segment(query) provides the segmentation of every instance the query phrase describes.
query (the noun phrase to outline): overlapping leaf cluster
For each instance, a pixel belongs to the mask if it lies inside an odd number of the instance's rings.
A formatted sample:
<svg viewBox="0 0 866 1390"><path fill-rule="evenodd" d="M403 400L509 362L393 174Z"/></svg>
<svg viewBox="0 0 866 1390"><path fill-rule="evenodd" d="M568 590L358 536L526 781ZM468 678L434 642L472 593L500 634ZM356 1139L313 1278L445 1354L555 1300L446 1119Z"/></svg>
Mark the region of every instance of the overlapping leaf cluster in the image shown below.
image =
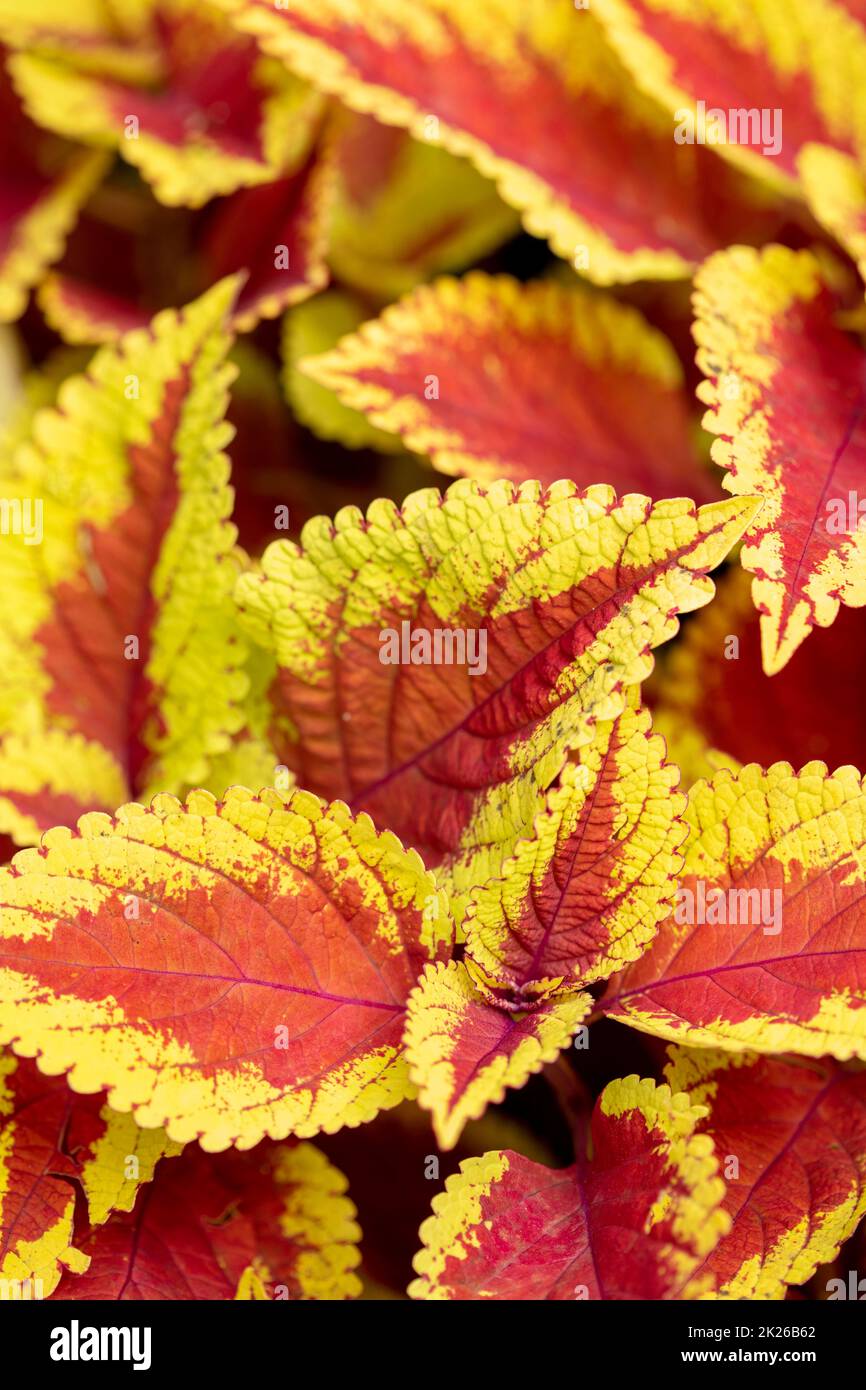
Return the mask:
<svg viewBox="0 0 866 1390"><path fill-rule="evenodd" d="M0 836L0 1296L101 1299L416 1297L434 1299L782 1298L836 1260L866 1213L866 740L861 707L866 563L858 490L866 473L866 14L853 0L710 4L708 0L422 0L32 0L0 0L4 129L0 315L7 325L0 474ZM784 120L780 144L677 142L674 123L705 107L770 109ZM483 637L479 663L382 658L385 634Z"/></svg>

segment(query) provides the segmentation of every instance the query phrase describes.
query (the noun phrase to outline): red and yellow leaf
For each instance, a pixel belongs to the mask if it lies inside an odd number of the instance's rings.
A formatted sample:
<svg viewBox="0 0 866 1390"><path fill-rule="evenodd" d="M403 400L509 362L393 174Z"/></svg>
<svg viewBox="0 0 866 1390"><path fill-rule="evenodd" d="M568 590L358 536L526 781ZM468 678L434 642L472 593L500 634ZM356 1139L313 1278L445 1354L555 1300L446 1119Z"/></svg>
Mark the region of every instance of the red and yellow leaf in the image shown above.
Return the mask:
<svg viewBox="0 0 866 1390"><path fill-rule="evenodd" d="M115 1217L82 1244L90 1263L87 1272L64 1278L55 1297L73 1300L308 1299L339 1300L356 1296L362 1286L353 1271L360 1259L355 1207L346 1194L346 1180L312 1144L266 1146L250 1154L206 1155L194 1144L178 1160L161 1168L147 1198L129 1216Z"/></svg>
<svg viewBox="0 0 866 1390"><path fill-rule="evenodd" d="M323 289L329 279L325 259L332 194L332 177L328 164L312 155L301 171L256 188L243 190L216 207L209 222L200 249L204 271L210 282L242 270L246 277L239 294L232 325L240 332L249 332L260 320L276 318L287 309Z"/></svg>
<svg viewBox="0 0 866 1390"><path fill-rule="evenodd" d="M706 142L732 163L784 187L796 178L797 153L807 141L818 141L866 157L866 30L839 0L680 0L595 0L593 7L634 81L649 95L659 99L678 123L690 112L697 135L703 110ZM718 125L710 113L724 113Z"/></svg>
<svg viewBox="0 0 866 1390"><path fill-rule="evenodd" d="M542 1002L532 1012L513 1015L491 1004L461 962L429 966L409 1002L405 1042L410 1074L419 1091L419 1104L432 1112L437 1141L443 1150L453 1149L468 1121L480 1118L488 1106L502 1101L507 1088L519 1088L567 1045L592 1005L589 994L575 994Z"/></svg>
<svg viewBox="0 0 866 1390"><path fill-rule="evenodd" d="M153 0L129 0L121 7L105 0L78 0L74 6L62 0L33 0L24 7L16 0L0 0L0 40L13 48L39 48L74 52L86 67L98 72L109 72L130 81L144 83L155 78L158 73L157 57L148 43L152 13L154 9Z"/></svg>
<svg viewBox="0 0 866 1390"><path fill-rule="evenodd" d="M458 1171L461 1160L497 1148L512 1149L542 1163L555 1161L546 1140L498 1108L490 1108L481 1120L469 1122L453 1151L441 1152L433 1133L430 1115L410 1100L378 1116L375 1123L357 1130L344 1130L319 1142L331 1160L347 1175L365 1239L362 1244L363 1264L359 1271L365 1286L362 1299L406 1298L406 1287L412 1276L412 1258L417 1248L419 1225L429 1215L431 1195L443 1189L446 1179Z"/></svg>
<svg viewBox="0 0 866 1390"><path fill-rule="evenodd" d="M597 724L594 741L579 751L580 762L568 762L536 823L534 838L521 841L495 882L479 887L470 899L465 921L467 962L429 968L410 1000L405 1041L411 1077L419 1088L421 1104L432 1111L438 1142L447 1149L454 1146L466 1122L503 1098L506 1087L519 1087L565 1046L590 1008L589 994L573 992L579 985L601 979L640 955L671 903L679 860L675 849L687 831L678 817L686 800L673 792L679 772L665 764L662 740L649 736L649 717L632 696L629 708L615 721Z"/></svg>
<svg viewBox="0 0 866 1390"><path fill-rule="evenodd" d="M65 342L74 345L103 344L113 342L134 329L146 327L149 316L133 302L62 271L46 274L39 287L36 298L46 322Z"/></svg>
<svg viewBox="0 0 866 1390"><path fill-rule="evenodd" d="M866 176L855 160L841 151L823 145L811 144L804 147L799 160L799 169L806 198L815 217L840 244L858 265L861 276L866 280Z"/></svg>
<svg viewBox="0 0 866 1390"><path fill-rule="evenodd" d="M734 776L726 769L691 790L686 816L690 828L675 909L644 956L611 981L604 1005L609 1014L643 1031L687 1044L761 1053L798 1052L810 1057L866 1058L866 940L863 933L863 883L866 872L866 798L858 771L848 765L830 775L823 763L813 761L796 774L786 762L764 770L752 763Z"/></svg>
<svg viewBox="0 0 866 1390"><path fill-rule="evenodd" d="M131 1211L140 1183L151 1182L158 1159L181 1152L160 1129L142 1130L127 1116L113 1111L96 1096L76 1096L61 1079L44 1076L31 1061L18 1061L11 1053L0 1053L0 1299L8 1282L24 1297L28 1280L30 1297L48 1297L57 1286L64 1268L81 1273L87 1266L87 1257L72 1244L76 1186L84 1190L91 1225L102 1224L113 1211Z"/></svg>
<svg viewBox="0 0 866 1390"><path fill-rule="evenodd" d="M393 300L435 274L459 269L489 255L521 229L518 215L501 200L494 186L469 163L430 141L414 139L403 130L352 112L342 111L331 153L337 183L328 259L339 281L364 294Z"/></svg>
<svg viewBox="0 0 866 1390"><path fill-rule="evenodd" d="M830 629L816 629L783 670L769 680L761 666L760 618L750 598L750 576L737 564L716 580L716 598L684 629L680 640L665 651L643 692L653 712L653 725L666 739L670 758L682 770L687 786L727 765L735 772L740 764L820 759L833 768L847 764L866 769L866 726L863 719L861 692L866 681L866 613L842 608ZM832 716L828 712L828 691L833 691Z"/></svg>
<svg viewBox="0 0 866 1390"><path fill-rule="evenodd" d="M140 171L162 203L198 207L211 198L271 180L298 167L305 157L322 108L320 98L279 64L261 58L254 43L234 30L214 6L194 0L151 0L139 7L134 32L119 32L113 9L87 35L58 17L56 5L34 0L45 16L30 29L0 13L0 38L23 45L9 60L10 73L30 117L45 128L84 143L116 150Z"/></svg>
<svg viewBox="0 0 866 1390"><path fill-rule="evenodd" d="M302 360L323 354L334 348L338 341L356 330L369 317L369 307L360 299L339 289L331 289L289 310L284 321L283 350L285 392L295 418L322 439L336 441L350 448L372 448L382 452L403 453L403 445L399 437L376 428L363 413L345 405L331 389L322 385L298 365Z"/></svg>
<svg viewBox="0 0 866 1390"><path fill-rule="evenodd" d="M409 448L429 456L441 472L482 478L541 479L546 484L567 476L583 488L602 477L622 493L638 489L654 498L681 494L705 501L718 494L697 458L681 367L668 341L635 310L601 294L548 282L523 283L476 272L462 280L442 279L409 295L323 356L301 362L300 370L335 392L345 406L366 412L375 427L398 434Z"/></svg>
<svg viewBox="0 0 866 1390"><path fill-rule="evenodd" d="M674 790L679 780L679 769L665 762L664 740L651 733L649 711L629 708L614 721L597 724L594 739L567 764L536 823L533 837L520 843L497 880L479 887L469 904L465 921L468 956L481 970L490 988L511 1008L525 1007L549 992L563 993L606 978L643 953L672 904L681 859L676 850L688 832L681 819L686 798Z"/></svg>
<svg viewBox="0 0 866 1390"><path fill-rule="evenodd" d="M570 0L501 0L478 11L460 0L430 0L396 7L391 0L280 0L216 0L242 31L255 35L263 47L321 90L338 96L347 106L470 160L482 174L494 180L504 201L521 212L527 231L549 238L554 249L598 282L687 275L691 266L732 236L747 236L756 215L745 181L733 171L715 169L712 151L683 149L673 142L670 120L658 105L634 88L591 10L576 10Z"/></svg>
<svg viewBox="0 0 866 1390"><path fill-rule="evenodd" d="M281 759L305 786L328 798L341 797L420 850L430 867L443 866L459 913L464 892L497 873L517 839L530 833L542 793L561 770L567 751L591 740L595 722L615 718L624 708L626 687L638 684L652 669L652 649L677 631L677 614L698 608L713 595L707 572L718 564L755 513L755 503L732 499L698 508L684 499L654 503L634 493L618 501L612 489L600 485L580 494L571 483L481 486L461 479L443 497L431 489L411 495L400 510L390 501L377 501L364 517L354 508L306 524L300 546L278 541L265 552L261 572L242 577L236 595L250 634L277 657L274 734Z"/></svg>
<svg viewBox="0 0 866 1390"><path fill-rule="evenodd" d="M98 152L75 152L73 147L53 138L30 123L24 114L4 72L0 76L0 182L4 191L0 213L0 322L15 321L24 311L30 290L37 284L48 266L59 259L80 209L105 173L107 158Z"/></svg>
<svg viewBox="0 0 866 1390"><path fill-rule="evenodd" d="M122 768L112 754L98 742L62 727L38 727L31 733L7 733L0 743L0 827L19 844L35 844L42 831L54 824L71 824L87 809L114 807L129 792Z"/></svg>
<svg viewBox="0 0 866 1390"><path fill-rule="evenodd" d="M722 1208L731 1217L731 1229L707 1257L705 1267L717 1278L719 1298L752 1299L784 1299L787 1286L806 1283L819 1265L833 1260L866 1211L866 1072L848 1070L826 1059L820 1062L675 1048L665 1075L673 1089L684 1091L693 1104L709 1106L709 1114L698 1123L698 1132L711 1135L727 1186Z"/></svg>
<svg viewBox="0 0 866 1390"><path fill-rule="evenodd" d="M459 1176L448 1179L445 1193L433 1199L433 1214L421 1228L423 1248L414 1260L418 1277L409 1288L414 1298L442 1300L617 1300L698 1297L712 1289L712 1279L700 1269L730 1223L721 1207L724 1191L710 1137L695 1132L704 1110L664 1086L634 1076L608 1084L598 1101L592 1119L592 1160L581 1155L574 1166L556 1171L511 1152L495 1152L463 1162Z"/></svg>
<svg viewBox="0 0 866 1390"><path fill-rule="evenodd" d="M741 554L744 567L755 576L752 591L761 619L764 670L770 675L781 670L814 626L829 627L842 603L856 608L866 604L866 532L859 525L858 492L866 463L866 412L864 408L865 354L833 321L837 305L813 255L773 245L760 252L737 246L710 259L697 276L695 298L698 363L706 378L697 392L708 407L703 426L716 437L712 451L714 460L727 471L724 487L737 494L758 494L766 499L758 519L746 536Z"/></svg>
<svg viewBox="0 0 866 1390"><path fill-rule="evenodd" d="M46 1073L67 1072L72 1089L85 1093L107 1087L109 1101L147 1127L162 1125L177 1143L199 1138L205 1149L249 1148L263 1137L303 1136L363 1122L410 1093L401 1048L406 1002L424 964L448 954L454 931L443 900L416 854L404 851L392 834L377 835L368 817L353 818L340 802L328 808L309 793L255 795L235 786L218 802L206 791L191 793L185 807L170 795L157 797L149 809L132 803L113 819L95 812L81 819L77 832L59 827L44 835L41 849L23 850L0 876L0 1038L23 1056L38 1055Z"/></svg>
<svg viewBox="0 0 866 1390"><path fill-rule="evenodd" d="M242 334L322 289L328 278L325 256L333 179L328 164L312 155L296 173L215 201L199 217L177 222L184 215L157 208L144 195L137 216L148 219L154 241L164 238L176 243L175 260L159 264L157 274L142 275L140 262L129 269L120 286L105 287L104 262L80 237L74 249L83 265L73 271L63 269L44 278L36 297L49 324L68 344L113 342L135 327L145 327L154 313L144 305L174 304L191 297L197 287L204 292L224 276L243 274L231 318L232 329ZM130 248L128 240L114 230L102 254L119 260Z"/></svg>
<svg viewBox="0 0 866 1390"><path fill-rule="evenodd" d="M232 592L241 567L234 548L228 461L223 451L232 434L223 419L233 368L224 361L232 340L227 325L238 283L229 279L183 310L161 313L149 327L99 351L83 377L72 377L61 386L56 407L34 415L31 435L3 469L3 490L20 528L0 547L0 581L16 598L0 633L0 828L25 844L54 823L68 822L87 809L114 809L133 790L182 789L207 777L210 759L224 752L243 725L245 645L237 629Z"/></svg>

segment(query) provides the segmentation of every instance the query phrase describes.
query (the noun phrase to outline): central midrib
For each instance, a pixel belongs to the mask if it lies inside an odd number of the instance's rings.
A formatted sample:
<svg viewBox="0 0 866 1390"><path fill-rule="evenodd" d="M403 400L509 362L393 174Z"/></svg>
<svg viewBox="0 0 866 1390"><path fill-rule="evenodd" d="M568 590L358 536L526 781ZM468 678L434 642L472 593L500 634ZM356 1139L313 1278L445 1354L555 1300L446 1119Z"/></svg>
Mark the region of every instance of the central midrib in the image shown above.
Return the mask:
<svg viewBox="0 0 866 1390"><path fill-rule="evenodd" d="M644 570L644 578L612 591L603 601L581 615L579 619L557 634L543 646L538 648L523 665L512 672L508 678L508 686L531 667L555 645L561 642L565 634L588 620L602 608L622 597L623 603L628 596L635 594L649 578L658 576L674 567L700 543L705 543L726 525L727 521L721 521L718 526L697 536L688 544L669 554L664 563L648 573ZM355 794L348 804L355 811L386 785L420 763L458 733L508 687L502 685L469 710L461 721L448 730L432 743ZM707 571L695 571L694 577Z"/></svg>
<svg viewBox="0 0 866 1390"><path fill-rule="evenodd" d="M300 986L241 976L230 976L115 964L93 964L25 956L17 953L12 955L0 952L0 958L20 962L27 961L39 966L65 967L79 971L98 971L112 973L130 973L140 977L146 974L152 976L230 984L236 986L248 985L301 995L345 1005L384 1010L399 1013L405 1011L405 1004L346 997L315 989L306 989Z"/></svg>

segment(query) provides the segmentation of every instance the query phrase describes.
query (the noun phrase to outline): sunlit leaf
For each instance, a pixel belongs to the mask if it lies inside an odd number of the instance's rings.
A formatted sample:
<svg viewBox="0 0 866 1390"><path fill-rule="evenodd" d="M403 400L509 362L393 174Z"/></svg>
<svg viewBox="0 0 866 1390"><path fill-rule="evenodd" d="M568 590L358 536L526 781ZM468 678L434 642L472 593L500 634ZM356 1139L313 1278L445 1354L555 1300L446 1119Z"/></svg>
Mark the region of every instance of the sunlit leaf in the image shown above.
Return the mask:
<svg viewBox="0 0 866 1390"><path fill-rule="evenodd" d="M634 1076L608 1084L598 1101L592 1119L592 1159L582 1155L572 1168L554 1170L510 1152L495 1152L463 1162L460 1175L448 1180L446 1193L433 1198L433 1214L420 1229L424 1248L414 1259L418 1277L409 1290L417 1299L621 1300L700 1296L713 1288L713 1279L700 1270L730 1222L720 1206L724 1193L711 1138L695 1133L703 1109L690 1105L685 1095L671 1095L670 1088Z"/></svg>
<svg viewBox="0 0 866 1390"><path fill-rule="evenodd" d="M632 0L593 0L593 7L636 84L667 107L683 135L700 134L703 114L705 142L731 162L782 186L795 179L797 154L806 141L819 141L866 157L866 29L845 4L830 0Z"/></svg>
<svg viewBox="0 0 866 1390"><path fill-rule="evenodd" d="M597 282L685 276L695 263L732 236L747 237L765 222L741 176L722 168L710 150L681 148L673 141L671 120L659 105L635 90L591 9L576 9L570 0L501 0L478 9L460 0L424 0L396 7L392 0L280 0L216 0L242 32L255 35L265 51L283 60L292 70L352 108L470 160L482 174L494 180L504 201L521 212L527 231L548 238L556 251Z"/></svg>
<svg viewBox="0 0 866 1390"><path fill-rule="evenodd" d="M341 1300L358 1294L361 1284L353 1271L359 1260L359 1230L345 1179L312 1144L291 1147L266 1145L250 1154L205 1155L193 1144L180 1159L159 1169L149 1200L126 1217L115 1217L82 1244L90 1263L86 1272L65 1277L55 1297L72 1300L228 1300L237 1298Z"/></svg>
<svg viewBox="0 0 866 1390"><path fill-rule="evenodd" d="M567 751L591 740L596 721L614 718L624 708L624 690L650 674L653 649L677 631L677 614L699 607L713 595L707 572L719 562L754 514L755 503L736 499L696 508L686 499L652 503L637 494L617 500L612 489L600 485L580 494L571 483L482 486L458 480L443 497L433 489L413 494L399 510L391 501L377 501L364 517L355 508L307 523L300 546L278 541L265 552L261 571L240 579L237 596L248 632L277 657L273 734L281 760L296 773L299 783L328 798L341 797L420 850L429 866L442 866L461 913L460 895L497 872L519 837L529 834L543 792L561 769Z"/></svg>
<svg viewBox="0 0 866 1390"><path fill-rule="evenodd" d="M37 284L48 266L58 260L81 208L106 171L107 159L99 152L81 152L38 129L25 116L4 72L0 77L0 182L4 191L0 213L0 322L16 320L24 311L30 290Z"/></svg>
<svg viewBox="0 0 866 1390"><path fill-rule="evenodd" d="M134 303L62 271L46 274L39 287L37 298L41 310L49 326L67 343L74 345L103 344L113 342L131 330L145 326L148 320L147 312L137 309Z"/></svg>
<svg viewBox="0 0 866 1390"><path fill-rule="evenodd" d="M863 881L866 870L866 799L859 772L849 765L830 775L823 763L813 762L796 774L786 762L764 770L751 763L734 776L726 769L691 789L686 816L690 829L675 907L646 954L610 982L604 1005L610 1015L644 1031L682 1043L772 1054L790 1051L813 1057L866 1058L866 942L863 937Z"/></svg>
<svg viewBox="0 0 866 1390"><path fill-rule="evenodd" d="M686 799L675 791L680 771L665 761L664 741L651 733L649 712L629 708L614 721L598 723L593 742L580 749L579 760L567 764L536 823L532 838L522 841L503 866L502 877L478 888L470 902L465 922L468 956L482 969L491 988L514 1008L553 990L561 993L605 978L641 955L672 905L680 859L676 849L688 832L680 819Z"/></svg>
<svg viewBox="0 0 866 1390"><path fill-rule="evenodd" d="M0 1298L48 1297L58 1284L64 1267L78 1273L87 1267L87 1256L72 1243L76 1190L83 1192L91 1225L102 1224L113 1211L131 1212L140 1184L152 1180L158 1160L181 1152L160 1129L140 1130L129 1116L112 1111L98 1096L77 1096L60 1079L43 1075L33 1062L16 1059L11 1053L0 1053Z"/></svg>
<svg viewBox="0 0 866 1390"><path fill-rule="evenodd" d="M862 277L866 280L866 176L854 159L840 151L818 144L805 146L799 159L799 169L806 197L815 216L857 263Z"/></svg>
<svg viewBox="0 0 866 1390"><path fill-rule="evenodd" d="M707 501L719 492L697 458L680 364L666 339L631 308L601 294L544 281L522 285L512 279L473 273L462 281L443 279L420 289L342 341L330 353L300 362L300 371L334 392L345 406L365 412L375 426L399 435L410 449L429 456L442 472L483 478L541 479L545 483L569 477L583 487L603 478L621 493L638 489L655 498L680 494Z"/></svg>
<svg viewBox="0 0 866 1390"><path fill-rule="evenodd" d="M249 332L260 320L276 318L288 307L301 302L327 285L328 275L325 259L332 192L330 170L313 156L299 172L255 188L240 191L214 208L199 251L206 277L212 281L239 271L245 275L232 323L239 332Z"/></svg>
<svg viewBox="0 0 866 1390"><path fill-rule="evenodd" d="M428 140L416 140L400 129L348 111L342 114L331 152L336 182L335 208L331 228L329 261L340 281L361 293L392 300L434 274L464 267L489 254L521 229L518 215L501 200L493 183L483 177L471 164Z"/></svg>
<svg viewBox="0 0 866 1390"><path fill-rule="evenodd" d="M441 898L417 856L338 803L328 808L308 793L255 795L235 786L219 802L206 791L192 793L185 804L161 795L148 809L132 803L113 818L97 813L82 818L76 833L60 826L44 835L41 849L23 850L0 876L0 1039L21 1055L38 1055L45 1071L67 1072L70 1086L83 1093L107 1086L109 1102L146 1126L162 1125L177 1143L198 1138L208 1150L251 1146L264 1136L310 1135L367 1120L410 1093L400 1046L407 998L424 964L447 954L454 931Z"/></svg>
<svg viewBox="0 0 866 1390"><path fill-rule="evenodd" d="M711 1135L728 1186L722 1208L731 1217L731 1229L707 1257L705 1268L717 1277L719 1297L742 1299L782 1299L788 1286L802 1284L813 1275L817 1266L832 1260L866 1211L866 1072L848 1070L826 1059L820 1062L673 1048L666 1076L674 1090L684 1090L693 1104L709 1106L709 1114L699 1122L698 1132Z"/></svg>
<svg viewBox="0 0 866 1390"><path fill-rule="evenodd" d="M771 675L783 668L814 626L829 627L842 603L857 608L866 604L866 533L860 525L859 489L866 460L866 417L862 408L866 355L834 321L837 304L814 255L773 245L760 253L737 246L710 259L697 276L695 300L698 363L706 378L697 394L709 406L703 424L715 437L713 459L728 472L724 484L731 493L763 496L764 506L744 542L741 556L744 567L755 576L752 589L755 606L760 611L764 670Z"/></svg>
<svg viewBox="0 0 866 1390"><path fill-rule="evenodd" d="M133 32L119 30L111 8L86 33L60 16L51 0L32 0L37 16L33 29L0 11L0 38L26 45L9 58L9 71L31 119L50 130L95 147L114 149L142 172L161 202L199 207L210 198L266 182L297 167L305 157L321 105L318 97L277 63L263 60L252 42L232 29L214 6L193 0L149 0L138 8L139 23ZM40 23L39 6L46 10Z"/></svg>
<svg viewBox="0 0 866 1390"><path fill-rule="evenodd" d="M232 433L223 420L233 368L224 361L231 342L227 321L239 286L229 279L180 312L169 311L94 357L86 375L63 382L55 408L34 414L30 436L2 466L4 495L16 528L0 548L0 580L16 597L0 635L0 827L25 844L46 828L94 808L112 810L134 790L181 789L206 777L210 758L224 752L244 723L245 655L230 596L241 567L235 554L226 446Z"/></svg>
<svg viewBox="0 0 866 1390"><path fill-rule="evenodd" d="M413 1081L419 1088L419 1103L432 1112L437 1141L445 1151L454 1147L467 1121L479 1118L489 1105L502 1101L507 1088L520 1087L566 1046L592 1005L588 994L578 994L547 1000L528 1013L512 1014L494 1006L478 988L464 965L453 962L428 968L411 999L407 1016L406 1053Z"/></svg>
<svg viewBox="0 0 866 1390"><path fill-rule="evenodd" d="M356 330L369 316L369 310L362 300L342 290L331 289L297 306L286 315L283 340L284 376L286 394L295 417L320 438L337 441L350 448L372 448L385 452L402 452L403 446L399 438L373 426L363 413L344 404L330 388L322 385L305 370L299 370L299 362L328 352L338 341Z"/></svg>

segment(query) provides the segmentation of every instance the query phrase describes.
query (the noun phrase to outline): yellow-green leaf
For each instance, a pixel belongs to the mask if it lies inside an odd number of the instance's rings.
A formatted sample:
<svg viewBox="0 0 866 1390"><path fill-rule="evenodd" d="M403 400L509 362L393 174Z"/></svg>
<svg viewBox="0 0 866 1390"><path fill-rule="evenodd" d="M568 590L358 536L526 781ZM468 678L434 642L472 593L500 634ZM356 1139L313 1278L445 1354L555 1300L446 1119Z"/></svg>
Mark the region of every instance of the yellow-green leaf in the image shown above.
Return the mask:
<svg viewBox="0 0 866 1390"><path fill-rule="evenodd" d="M205 791L191 793L185 805L164 794L148 808L128 804L113 819L96 812L81 818L76 832L60 827L44 834L41 848L21 851L0 874L0 1037L51 1073L66 1072L73 1091L108 1089L108 1101L146 1127L163 1126L179 1144L198 1138L207 1150L253 1146L264 1136L308 1135L366 1121L411 1093L401 1047L406 1001L424 965L449 953L454 928L432 878L391 833L378 835L367 816L352 817L340 802L328 808L308 792L252 794L236 786L219 803Z"/></svg>
<svg viewBox="0 0 866 1390"><path fill-rule="evenodd" d="M390 500L375 501L364 518L354 507L306 524L300 546L278 541L266 551L260 572L243 576L236 591L246 629L277 658L273 733L280 759L305 786L328 798L340 797L416 847L447 882L459 917L471 888L497 874L518 839L530 833L542 794L560 772L568 750L592 741L594 725L623 711L626 690L648 676L653 649L677 632L677 615L708 603L714 588L707 577L755 514L756 503L736 498L698 508L684 498L654 503L635 493L618 500L610 487L594 486L581 493L569 482L482 485L459 479L443 497L433 489L412 494L400 509Z"/></svg>
<svg viewBox="0 0 866 1390"><path fill-rule="evenodd" d="M752 763L734 774L725 769L692 789L686 814L690 830L674 909L645 955L610 982L604 1003L607 1013L640 1030L683 1043L731 1050L866 1059L866 948L862 928L863 883L866 876L866 797L859 772L848 765L829 775L825 764L813 761L796 774L786 762L765 770Z"/></svg>
<svg viewBox="0 0 866 1390"><path fill-rule="evenodd" d="M455 1146L467 1122L481 1117L488 1105L502 1101L507 1088L522 1087L531 1075L553 1060L568 1043L592 1005L589 994L578 994L545 1001L532 1011L515 1015L494 1006L476 985L463 963L454 962L428 967L409 1004L405 1042L411 1077L418 1088L420 1105L432 1112L437 1141L445 1151Z"/></svg>

